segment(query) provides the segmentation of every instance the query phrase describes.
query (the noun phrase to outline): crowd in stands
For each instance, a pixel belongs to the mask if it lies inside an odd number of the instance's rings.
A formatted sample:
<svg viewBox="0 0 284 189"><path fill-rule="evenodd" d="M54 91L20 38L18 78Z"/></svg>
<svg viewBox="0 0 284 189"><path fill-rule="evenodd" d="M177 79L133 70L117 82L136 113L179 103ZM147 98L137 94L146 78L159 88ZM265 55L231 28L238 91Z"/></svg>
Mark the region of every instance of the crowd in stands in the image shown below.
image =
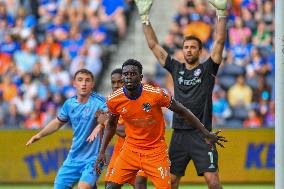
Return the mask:
<svg viewBox="0 0 284 189"><path fill-rule="evenodd" d="M227 41L225 45L224 59L219 69L213 94L213 124L215 127L236 128L247 128L274 127L275 123L275 106L274 97L275 85L274 83L275 73L274 28L274 0L233 0L229 8L227 19ZM210 51L214 38L214 28L216 20L215 10L210 7L207 0L183 0L179 3L177 11L163 45L167 52L179 60L184 62L181 48L183 36L188 35L194 35L200 38L203 42L202 61L206 60L209 56ZM173 88L170 76L166 71L157 64L155 77L154 81L163 81L158 84L168 88L173 94Z"/></svg>
<svg viewBox="0 0 284 189"><path fill-rule="evenodd" d="M36 129L41 128L48 122L56 116L56 113L66 98L73 96L75 92L72 86L72 76L79 68L86 68L92 71L95 76L98 84L103 70L105 70L109 60L110 53L121 38L125 36L127 28L127 21L133 6L132 0L25 0L20 1L0 0L0 128L23 128Z"/></svg>
<svg viewBox="0 0 284 189"><path fill-rule="evenodd" d="M55 117L58 110L66 98L73 96L75 92L72 86L72 76L77 69L85 67L91 70L99 83L100 76L107 66L111 49L122 38L126 35L127 22L134 3L130 0L32 0L18 1L0 0L0 128L23 128L36 129L41 128L48 122ZM224 53L224 59L219 69L213 94L213 127L238 128L244 128L275 127L274 79L275 55L274 50L274 0L233 0L229 8L227 20L227 40ZM166 37L163 41L163 46L170 55L183 62L182 45L183 35L195 35L201 39L204 45L202 52L202 61L209 57L210 50L214 39L214 28L216 20L215 10L208 5L208 0L181 0ZM168 88L173 94L173 88L170 75L157 63L154 79L146 75L146 82ZM171 123L172 112L166 111L167 125Z"/></svg>

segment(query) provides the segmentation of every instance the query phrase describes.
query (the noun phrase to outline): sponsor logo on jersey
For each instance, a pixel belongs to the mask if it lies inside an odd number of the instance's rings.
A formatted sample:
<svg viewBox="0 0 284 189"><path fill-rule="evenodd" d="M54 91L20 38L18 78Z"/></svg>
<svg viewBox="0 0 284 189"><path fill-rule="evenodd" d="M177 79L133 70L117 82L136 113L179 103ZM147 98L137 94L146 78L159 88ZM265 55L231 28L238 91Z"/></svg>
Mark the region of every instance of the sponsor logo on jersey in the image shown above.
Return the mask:
<svg viewBox="0 0 284 189"><path fill-rule="evenodd" d="M185 72L183 71L179 71L179 72L180 75L184 75Z"/></svg>
<svg viewBox="0 0 284 189"><path fill-rule="evenodd" d="M193 77L195 78L188 80L184 79L181 75L178 79L178 83L181 85L192 86L194 86L201 83L201 78L197 77Z"/></svg>
<svg viewBox="0 0 284 189"><path fill-rule="evenodd" d="M124 106L121 112L122 113L126 113L127 111L127 110Z"/></svg>

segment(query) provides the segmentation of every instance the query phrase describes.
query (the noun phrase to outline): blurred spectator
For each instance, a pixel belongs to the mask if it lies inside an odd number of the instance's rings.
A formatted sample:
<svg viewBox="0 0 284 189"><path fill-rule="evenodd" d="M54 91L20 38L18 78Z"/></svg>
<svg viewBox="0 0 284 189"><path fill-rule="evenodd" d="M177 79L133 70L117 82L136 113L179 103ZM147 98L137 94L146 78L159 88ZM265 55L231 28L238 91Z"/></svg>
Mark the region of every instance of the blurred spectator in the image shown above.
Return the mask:
<svg viewBox="0 0 284 189"><path fill-rule="evenodd" d="M231 116L231 112L230 107L225 95L226 95L225 91L221 90L219 90L214 93L213 94L212 98L213 102L213 123L217 126L225 126L225 120Z"/></svg>
<svg viewBox="0 0 284 189"><path fill-rule="evenodd" d="M253 109L249 111L248 116L248 120L247 118L244 122L244 127L247 128L257 128L261 127L262 123L261 119L260 118L257 114L257 112Z"/></svg>
<svg viewBox="0 0 284 189"><path fill-rule="evenodd" d="M47 106L47 110L46 111L43 115L42 121L42 125L44 126L48 125L46 124L55 118L53 117L56 117L56 113L57 113L56 107L53 103L49 103Z"/></svg>
<svg viewBox="0 0 284 189"><path fill-rule="evenodd" d="M257 86L253 91L253 102L261 102L261 100L268 100L268 102L271 98L271 88L267 83L264 76L263 75L259 75L257 78Z"/></svg>
<svg viewBox="0 0 284 189"><path fill-rule="evenodd" d="M13 16L10 15L7 11L6 3L2 1L0 3L0 19L6 20L8 25L8 26L12 26L14 24L14 20Z"/></svg>
<svg viewBox="0 0 284 189"><path fill-rule="evenodd" d="M14 104L10 104L9 111L5 116L4 121L4 123L7 129L16 128L21 128L24 121L24 116L18 112L17 106Z"/></svg>
<svg viewBox="0 0 284 189"><path fill-rule="evenodd" d="M5 74L8 70L12 63L12 59L10 55L4 53L0 53L0 75L1 75Z"/></svg>
<svg viewBox="0 0 284 189"><path fill-rule="evenodd" d="M8 108L9 106L8 102L3 99L3 93L0 89L0 128L4 127L5 125L5 120L4 122L5 116L7 113Z"/></svg>
<svg viewBox="0 0 284 189"><path fill-rule="evenodd" d="M272 36L270 32L268 31L267 31L265 23L262 21L261 20L258 24L257 29L254 33L253 36L253 43L256 47L261 48L264 50L271 51Z"/></svg>
<svg viewBox="0 0 284 189"><path fill-rule="evenodd" d="M230 105L233 106L242 106L249 107L252 101L252 89L245 83L245 79L243 75L239 75L236 80L236 82L233 86L229 88L228 93L228 100Z"/></svg>
<svg viewBox="0 0 284 189"><path fill-rule="evenodd" d="M118 32L119 37L123 37L125 35L126 31L126 21L124 16L125 6L124 1L122 0L102 0L102 5L99 11L99 15L102 22L108 30L114 33Z"/></svg>
<svg viewBox="0 0 284 189"><path fill-rule="evenodd" d="M33 111L30 115L25 121L23 127L29 129L38 129L42 128L43 124L42 123L41 117L40 114L41 116L40 112L36 111Z"/></svg>
<svg viewBox="0 0 284 189"><path fill-rule="evenodd" d="M271 101L273 102L270 102L269 107L269 109L267 113L264 118L264 126L270 127L274 127L275 125L275 102Z"/></svg>
<svg viewBox="0 0 284 189"><path fill-rule="evenodd" d="M0 84L0 91L2 91L3 99L8 102L10 102L15 96L16 98L17 92L17 87L12 81L10 76L8 75L3 75L2 78L2 82Z"/></svg>
<svg viewBox="0 0 284 189"><path fill-rule="evenodd" d="M24 115L22 116L26 117L32 112L34 104L31 98L29 98L25 97L25 95L24 91L19 90L18 92L18 96L17 96L12 100L11 104L14 104L17 108L17 109L21 115Z"/></svg>
<svg viewBox="0 0 284 189"><path fill-rule="evenodd" d="M38 61L38 57L35 53L35 49L37 44L36 40L32 37L26 41L22 49L18 51L14 54L14 59L18 69L19 69L20 73L30 72L30 71L35 63Z"/></svg>
<svg viewBox="0 0 284 189"><path fill-rule="evenodd" d="M243 25L243 21L240 17L236 17L235 22L235 26L230 28L229 31L229 36L230 43L231 45L235 45L240 44L242 38L245 37L250 37L252 34L252 32L250 28L246 27Z"/></svg>

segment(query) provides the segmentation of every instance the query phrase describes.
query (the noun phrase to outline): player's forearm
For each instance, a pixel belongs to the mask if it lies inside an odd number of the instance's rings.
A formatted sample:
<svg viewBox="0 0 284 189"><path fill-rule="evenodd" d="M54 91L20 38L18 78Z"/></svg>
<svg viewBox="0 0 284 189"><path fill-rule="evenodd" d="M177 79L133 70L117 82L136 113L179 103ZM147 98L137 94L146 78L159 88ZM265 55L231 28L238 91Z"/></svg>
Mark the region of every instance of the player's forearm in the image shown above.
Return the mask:
<svg viewBox="0 0 284 189"><path fill-rule="evenodd" d="M209 135L209 132L200 121L192 112L184 107L184 109L181 114L182 114L182 115L188 124L196 128L197 129L199 129L205 136Z"/></svg>
<svg viewBox="0 0 284 189"><path fill-rule="evenodd" d="M51 134L55 132L61 128L64 123L60 122L57 118L55 119L54 119L45 126L38 134L40 137L41 138Z"/></svg>
<svg viewBox="0 0 284 189"><path fill-rule="evenodd" d="M108 123L106 127L104 136L103 137L101 149L101 153L105 153L107 147L109 143L115 134L116 132L116 126L114 125L112 125Z"/></svg>
<svg viewBox="0 0 284 189"><path fill-rule="evenodd" d="M151 24L145 25L147 24L143 24L143 28L146 40L149 48L152 49L157 45L159 44L158 39L153 28L152 28Z"/></svg>
<svg viewBox="0 0 284 189"><path fill-rule="evenodd" d="M217 21L216 32L215 31L216 35L216 41L219 45L220 44L224 45L225 44L226 36L226 17L221 17L223 18L219 18Z"/></svg>
<svg viewBox="0 0 284 189"><path fill-rule="evenodd" d="M126 136L125 132L118 130L116 130L116 135L118 135L120 137L125 138Z"/></svg>
<svg viewBox="0 0 284 189"><path fill-rule="evenodd" d="M198 129L206 136L208 136L210 134L209 132L195 115L189 110L179 102L174 99L173 100L171 106L169 108L173 111L177 113L185 119L188 124Z"/></svg>

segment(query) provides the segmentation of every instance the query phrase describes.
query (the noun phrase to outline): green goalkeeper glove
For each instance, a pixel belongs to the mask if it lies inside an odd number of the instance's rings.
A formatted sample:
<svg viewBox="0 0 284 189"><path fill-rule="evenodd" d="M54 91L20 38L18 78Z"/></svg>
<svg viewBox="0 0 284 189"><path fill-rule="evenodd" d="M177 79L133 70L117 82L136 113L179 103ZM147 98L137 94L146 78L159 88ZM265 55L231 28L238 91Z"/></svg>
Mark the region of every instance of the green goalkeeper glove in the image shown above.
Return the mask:
<svg viewBox="0 0 284 189"><path fill-rule="evenodd" d="M226 17L227 1L228 0L209 0L209 3L216 8L216 11L218 18Z"/></svg>
<svg viewBox="0 0 284 189"><path fill-rule="evenodd" d="M149 24L149 15L150 11L153 1L154 0L134 0L136 5L138 9L138 10L142 23Z"/></svg>

